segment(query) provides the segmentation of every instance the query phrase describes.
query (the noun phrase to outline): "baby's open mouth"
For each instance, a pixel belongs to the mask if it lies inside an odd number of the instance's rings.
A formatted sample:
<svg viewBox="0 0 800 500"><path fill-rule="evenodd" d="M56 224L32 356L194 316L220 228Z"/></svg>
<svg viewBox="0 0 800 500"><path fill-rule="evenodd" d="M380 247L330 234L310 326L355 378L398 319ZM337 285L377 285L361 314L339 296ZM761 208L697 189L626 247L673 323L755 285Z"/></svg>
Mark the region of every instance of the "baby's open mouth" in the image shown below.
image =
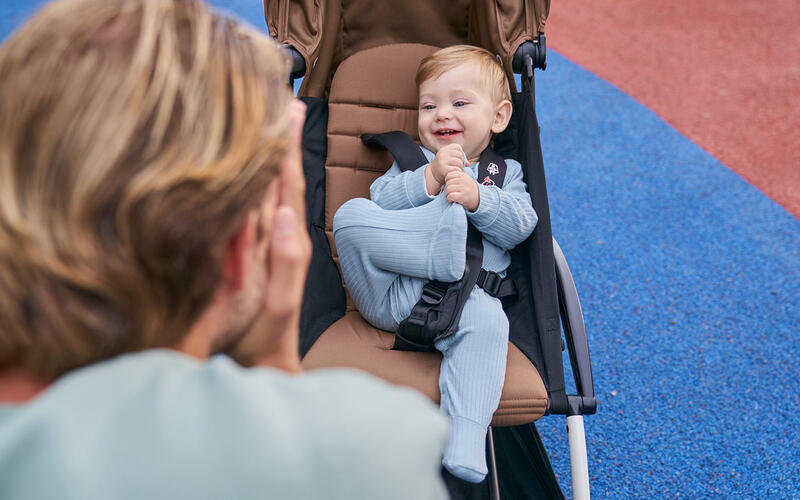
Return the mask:
<svg viewBox="0 0 800 500"><path fill-rule="evenodd" d="M460 131L451 129L443 129L435 132L436 135L441 136L451 136L460 133Z"/></svg>

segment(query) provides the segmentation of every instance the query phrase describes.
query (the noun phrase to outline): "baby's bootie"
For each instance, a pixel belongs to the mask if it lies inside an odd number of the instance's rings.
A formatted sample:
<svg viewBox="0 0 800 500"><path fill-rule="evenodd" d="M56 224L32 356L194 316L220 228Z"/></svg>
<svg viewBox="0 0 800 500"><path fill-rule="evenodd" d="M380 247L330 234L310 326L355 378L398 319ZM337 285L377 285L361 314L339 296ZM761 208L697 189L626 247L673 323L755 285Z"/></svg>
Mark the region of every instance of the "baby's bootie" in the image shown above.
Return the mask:
<svg viewBox="0 0 800 500"><path fill-rule="evenodd" d="M444 451L443 466L455 476L469 482L476 483L483 481L488 473L485 452L485 444L487 429L479 424L468 419L460 417L451 417L451 427L450 436Z"/></svg>

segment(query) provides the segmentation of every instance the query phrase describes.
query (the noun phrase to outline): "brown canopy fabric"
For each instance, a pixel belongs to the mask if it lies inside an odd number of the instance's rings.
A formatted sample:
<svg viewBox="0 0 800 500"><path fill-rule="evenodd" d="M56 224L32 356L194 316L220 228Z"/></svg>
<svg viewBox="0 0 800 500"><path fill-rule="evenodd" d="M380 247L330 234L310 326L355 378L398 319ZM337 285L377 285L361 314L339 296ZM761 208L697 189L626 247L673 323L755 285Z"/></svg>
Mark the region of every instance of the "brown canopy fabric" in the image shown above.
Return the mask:
<svg viewBox="0 0 800 500"><path fill-rule="evenodd" d="M520 45L544 32L551 0L263 0L265 15L270 35L279 42L290 44L304 56L308 70L299 92L300 96L327 97L331 75L341 61L358 51L391 43L418 43L442 47L466 43L481 46L501 56L514 92L514 83L511 67L513 55Z"/></svg>

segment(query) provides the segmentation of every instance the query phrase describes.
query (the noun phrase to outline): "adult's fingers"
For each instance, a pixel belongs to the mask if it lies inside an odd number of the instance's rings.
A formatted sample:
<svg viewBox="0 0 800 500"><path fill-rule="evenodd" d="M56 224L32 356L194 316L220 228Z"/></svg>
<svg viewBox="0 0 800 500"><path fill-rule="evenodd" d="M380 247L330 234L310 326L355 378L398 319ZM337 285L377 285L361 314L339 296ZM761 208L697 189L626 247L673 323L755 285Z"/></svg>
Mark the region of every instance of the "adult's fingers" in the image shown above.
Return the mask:
<svg viewBox="0 0 800 500"><path fill-rule="evenodd" d="M270 242L267 260L268 272L268 279L264 293L264 306L262 312L245 337L240 340L228 353L244 366L264 365L292 372L300 372L299 348L299 319L306 273L310 256L310 247L305 230L305 225L297 216L291 207L285 205L276 209L273 215L269 235Z"/></svg>
<svg viewBox="0 0 800 500"><path fill-rule="evenodd" d="M305 221L300 219L292 207L285 205L280 205L275 213L273 222L268 260L269 280L267 285L266 306L267 315L277 322L295 315L299 315L306 275L311 255L311 246L305 226Z"/></svg>
<svg viewBox="0 0 800 500"><path fill-rule="evenodd" d="M281 163L279 205L274 215L268 260L269 276L267 307L269 313L278 316L285 314L299 314L303 288L311 253L311 244L305 225L305 183L302 165L302 156L301 147L306 105L297 99L289 103L289 145L286 156Z"/></svg>
<svg viewBox="0 0 800 500"><path fill-rule="evenodd" d="M258 336L251 336L251 345L242 345L249 363L264 364L292 371L299 371L299 356L297 347L299 340L299 321L304 287L311 255L311 244L305 222L305 183L302 165L301 141L305 115L305 104L294 99L287 108L289 143L286 154L279 166L278 191L278 205L273 214L268 237L267 274L268 278L265 291L263 312L253 329Z"/></svg>
<svg viewBox="0 0 800 500"><path fill-rule="evenodd" d="M288 109L289 119L289 144L286 155L280 165L280 180L281 188L279 204L291 206L301 220L305 220L305 182L302 165L302 135L305 118L306 107L304 103L295 99L289 103Z"/></svg>

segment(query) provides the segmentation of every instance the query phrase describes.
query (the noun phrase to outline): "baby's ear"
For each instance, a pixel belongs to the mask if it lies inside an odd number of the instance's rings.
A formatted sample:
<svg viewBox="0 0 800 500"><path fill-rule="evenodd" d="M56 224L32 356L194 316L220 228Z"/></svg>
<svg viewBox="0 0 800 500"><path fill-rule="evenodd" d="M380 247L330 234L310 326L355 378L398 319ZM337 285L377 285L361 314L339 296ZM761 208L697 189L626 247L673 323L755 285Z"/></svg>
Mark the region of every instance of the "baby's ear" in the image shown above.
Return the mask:
<svg viewBox="0 0 800 500"><path fill-rule="evenodd" d="M504 100L497 106L495 115L491 130L495 134L499 134L505 130L510 120L512 112L512 105L510 101Z"/></svg>

